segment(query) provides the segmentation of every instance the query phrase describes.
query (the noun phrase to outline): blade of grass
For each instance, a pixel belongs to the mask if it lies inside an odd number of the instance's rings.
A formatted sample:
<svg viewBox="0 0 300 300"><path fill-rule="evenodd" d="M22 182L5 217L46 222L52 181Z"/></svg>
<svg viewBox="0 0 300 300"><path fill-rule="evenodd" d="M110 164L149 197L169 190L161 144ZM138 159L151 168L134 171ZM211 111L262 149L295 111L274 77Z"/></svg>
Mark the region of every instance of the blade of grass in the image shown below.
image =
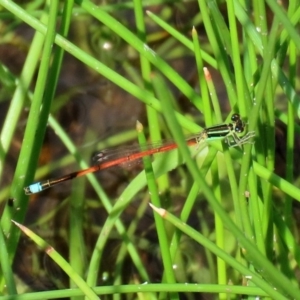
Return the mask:
<svg viewBox="0 0 300 300"><path fill-rule="evenodd" d="M224 156L226 163L226 167L230 184L232 195L234 205L235 215L236 224L237 224L239 228L242 228L242 222L243 218L239 201L238 186L233 166L233 162L227 147L221 147L226 150L224 152ZM215 88L209 70L205 68L204 71L208 88L212 101L214 109L216 115L216 119L218 123L222 123L222 117L220 108ZM252 236L251 226L250 225L250 220L243 220L248 223L247 229L249 230L245 232L247 232L248 236Z"/></svg>
<svg viewBox="0 0 300 300"><path fill-rule="evenodd" d="M191 227L184 223L176 217L168 212L164 209L155 207L153 204L150 204L151 208L160 216L168 221L175 226L184 233L202 245L207 248L217 256L225 261L241 273L247 276L251 277L251 281L252 281L266 292L274 299L287 299L277 291L270 285L266 282L256 273L252 272L246 267L242 265L212 242L197 231Z"/></svg>
<svg viewBox="0 0 300 300"><path fill-rule="evenodd" d="M294 109L291 103L289 101L288 106L288 111L287 138L286 145L287 143L286 166L286 178L288 182L293 182L294 178L294 156L295 134L295 114ZM295 85L296 85L295 81L298 64L297 55L295 45L291 41L289 49L290 53L289 58L289 74L290 72L289 80L293 85L295 89ZM285 199L284 218L288 224L289 228L292 228L292 198L288 196Z"/></svg>
<svg viewBox="0 0 300 300"><path fill-rule="evenodd" d="M94 70L122 88L123 89L138 99L160 112L161 110L161 104L152 94L140 87L139 87L120 75L119 73L114 71L103 64L99 61L92 57L58 34L56 34L55 38L55 42L66 51L83 62ZM5 2L2 0L0 2L4 7L12 12L19 18L30 25L33 28L43 34L45 34L47 30L47 27L36 19L29 15L20 7L13 2L9 0ZM179 120L183 121L185 128L191 132L199 130L199 126L196 125L187 118L183 116L178 113ZM197 102L200 98L197 95ZM194 90L193 92L194 96L195 94ZM139 40L139 45L141 42Z"/></svg>
<svg viewBox="0 0 300 300"><path fill-rule="evenodd" d="M202 102L199 96L189 84L162 59L151 49L124 26L122 24L105 12L101 10L101 8L93 4L92 2L84 0L76 1L79 5L98 20L104 24L112 30L122 38L148 60L159 70L181 91L198 109L202 111Z"/></svg>
<svg viewBox="0 0 300 300"><path fill-rule="evenodd" d="M273 26L268 45L264 54L266 58L265 58L260 82L259 83L256 94L256 105L252 107L251 116L249 120L249 124L248 131L254 131L258 120L260 108L263 103L267 80L270 75L270 65L273 57L275 44L276 40L277 30L277 25ZM245 144L244 147L244 156L241 167L241 174L239 182L239 194L241 206L242 221L249 220L248 213L248 208L246 204L244 193L247 189L248 177L244 175L247 174L251 163L251 155L252 157L251 148L252 144ZM261 155L261 159L263 159L264 153L262 140L259 140L255 146L257 153ZM249 229L249 222L243 224L244 227ZM251 232L248 229L247 232Z"/></svg>
<svg viewBox="0 0 300 300"><path fill-rule="evenodd" d="M0 230L0 253L1 261L0 259L1 271L1 275L3 282L6 286L7 292L10 296L11 295L17 294L17 290L15 281L14 276L10 262L9 253L7 252L6 241L4 236L2 230Z"/></svg>
<svg viewBox="0 0 300 300"><path fill-rule="evenodd" d="M211 184L212 186L212 190L216 198L222 206L223 204L220 183L218 172L218 165L217 156L213 163L212 162L211 172L212 180ZM214 216L215 223L216 245L218 247L221 249L225 250L225 243L224 238L225 234L224 229L224 225L221 219L218 214L215 213ZM217 282L220 284L226 284L228 281L226 271L226 265L225 261L217 257L216 263L217 275ZM226 299L226 295L224 294L219 294L219 299Z"/></svg>
<svg viewBox="0 0 300 300"><path fill-rule="evenodd" d="M16 220L20 221L24 220L25 215L28 203L27 198L24 194L23 187L33 179L33 171L36 167L39 152L43 141L44 133L47 123L47 117L49 113L51 102L45 102L44 94L46 86L48 72L51 61L52 48L55 35L56 21L58 5L57 1L52 1L49 10L49 15L48 30L45 38L45 42L39 71L33 99L26 128L23 142L25 146L21 148L19 158L11 188L11 196L16 199L16 205L18 209L14 216ZM8 241L8 250L12 259L18 242L19 232L16 227L12 227L7 220L11 219L10 210L6 208L1 219L3 229L6 234L10 233L10 238Z"/></svg>
<svg viewBox="0 0 300 300"><path fill-rule="evenodd" d="M131 222L126 231L127 236L131 238L131 245L136 248L135 240L140 237L136 237L135 232L141 224L142 219L145 214L148 206L149 199L147 193L145 197L140 204L139 202L138 208ZM126 262L126 258L128 254L128 243L122 243L116 260L116 267L114 279L114 285L119 285L122 280L122 275ZM149 282L151 278L147 277L148 278L139 278L134 278L136 282L142 281ZM138 270L141 275L142 273L139 268L144 269L144 266L135 264ZM153 294L151 299L155 300L156 298L155 294ZM104 225L103 230L105 230L106 236L108 232ZM136 253L139 257L139 249L136 249ZM143 262L139 258L135 258L136 261ZM101 248L97 247L99 253L101 252ZM132 276L136 277L135 274Z"/></svg>
<svg viewBox="0 0 300 300"><path fill-rule="evenodd" d="M205 125L207 126L211 126L213 122L212 119L212 113L211 109L209 93L205 76L204 66L202 58L200 44L197 32L195 28L193 28L192 33L193 43L196 62L199 81L199 85L203 102L203 113L205 120Z"/></svg>
<svg viewBox="0 0 300 300"><path fill-rule="evenodd" d="M238 1L234 0L235 12L237 19L239 20L248 36L256 47L256 49L262 56L264 49L262 43L261 38L258 33L255 26L250 19L247 13ZM274 58L271 64L271 69L273 76L277 78L280 85L290 101L291 101L297 113L298 117L300 116L300 99L296 92L290 84L284 73ZM296 22L299 21L300 15L300 8L298 8L295 13L291 18L292 22L293 20L292 26L295 26ZM280 44L282 44L287 36L285 31L283 31L280 40ZM267 54L266 58L269 58Z"/></svg>
<svg viewBox="0 0 300 300"><path fill-rule="evenodd" d="M99 297L97 295L76 272L60 254L52 247L45 241L42 239L32 231L26 227L18 223L19 222L11 221L20 229L43 250L44 250L46 254L52 258L63 270L76 284L83 292L89 299L95 299L99 300Z"/></svg>
<svg viewBox="0 0 300 300"><path fill-rule="evenodd" d="M235 82L237 93L237 104L240 112L243 117L247 116L247 112L251 109L252 103L249 90L246 84L246 81L241 62L241 58L242 54L240 52L238 31L236 19L235 15L234 6L233 0L229 0L231 1L227 1L227 8L229 24L229 34L228 41L231 41L230 48L225 47L231 57L234 70ZM223 39L226 41L226 38ZM232 50L230 51L228 49Z"/></svg>
<svg viewBox="0 0 300 300"><path fill-rule="evenodd" d="M34 37L22 71L20 77L17 81L16 89L10 104L10 106L5 119L0 136L1 151L2 153L0 163L0 177L2 177L4 169L3 168L4 164L12 139L14 133L19 120L20 115L23 108L27 92L38 62L39 62L39 54L41 51L42 45L44 41L44 37L41 34L37 33ZM6 284L10 293L13 291L13 282L8 278L11 258L9 259L2 259L1 262L3 263L2 267L4 271L4 277L2 277L5 281L1 281L1 287ZM11 227L10 216L14 215L15 210L10 207L7 207L6 212L3 213L1 220L1 227L7 230ZM0 257L5 257L6 255L5 245L3 245ZM41 19L42 22L46 22L47 16L44 14ZM10 186L6 194L6 199L10 191Z"/></svg>
<svg viewBox="0 0 300 300"><path fill-rule="evenodd" d="M165 284L144 284L123 285L115 286L102 286L93 288L94 292L100 295L128 294L137 293L137 291L142 294L149 293L167 292L174 291L172 292L193 293L209 293L213 294L220 293L228 293L232 296L233 295L241 296L240 295L258 296L265 297L269 295L259 288L254 287L227 285L201 284L192 283L192 284L187 283ZM52 291L28 293L22 295L0 296L0 300L29 300L52 299L84 296L84 293L79 289L63 289L56 291Z"/></svg>
<svg viewBox="0 0 300 300"><path fill-rule="evenodd" d="M164 268L164 276L163 280L167 283L175 283L176 281L173 268L173 264L170 253L168 236L165 225L162 219L158 215L154 215L155 224L159 242L161 253L162 261ZM143 161L147 183L150 195L151 202L155 205L161 206L161 203L158 191L152 166L149 156L144 156ZM138 122L137 124L138 138L140 145L146 145L146 140L145 136L143 133L143 128L142 124ZM177 294L172 293L169 295L170 299L179 299ZM163 293L159 295L159 299L165 299L167 295Z"/></svg>
<svg viewBox="0 0 300 300"><path fill-rule="evenodd" d="M282 274L274 267L272 263L265 258L257 249L249 239L245 237L243 233L242 233L228 216L217 200L214 196L210 188L206 183L203 177L200 173L191 157L188 149L184 141L184 137L181 129L172 110L172 106L166 101L162 100L164 112L164 116L177 144L178 144L180 152L185 160L188 168L195 181L201 186L202 190L213 210L218 214L225 225L238 240L241 245L241 247L246 249L246 254L256 268L263 271L264 277L272 282L277 288L294 297L300 298L298 289ZM265 284L262 285L266 288Z"/></svg>
<svg viewBox="0 0 300 300"><path fill-rule="evenodd" d="M254 161L253 168L257 176L261 177L261 179L266 180L279 189L283 192L290 196L295 200L300 201L300 189L298 188L293 184L292 184L264 167L259 164L255 162Z"/></svg>
<svg viewBox="0 0 300 300"><path fill-rule="evenodd" d="M252 169L250 169L249 176L249 192L250 194L249 201L251 208L252 217L252 221L254 229L255 236L255 240L257 247L262 254L266 255L265 242L263 234L262 222L261 218L262 220L263 212L262 214L263 205L261 202L261 198L258 196L257 177L254 173Z"/></svg>
<svg viewBox="0 0 300 300"><path fill-rule="evenodd" d="M135 16L137 28L137 35L145 44L147 35L146 32L146 28L144 16L143 3L139 0L134 0L134 6ZM159 120L157 111L150 106L146 106L147 115L148 123L150 124L149 128L150 136L152 141L157 141L162 140L159 124ZM144 86L146 90L153 94L153 88L151 82L151 65L148 59L144 56L140 54L141 69L144 82ZM162 195L168 188L169 186L167 174L160 177L157 182Z"/></svg>
<svg viewBox="0 0 300 300"><path fill-rule="evenodd" d="M75 158L81 168L84 169L90 166L82 159L80 154L76 146L72 142L69 137L62 128L50 114L49 123L69 151ZM90 183L94 189L97 195L101 201L108 213L111 213L112 209L112 205L111 201L102 188L99 182L94 174L88 174L87 177ZM117 219L114 224L121 236L123 234L123 241L130 240L126 236L126 230L124 226L121 221L122 220ZM130 255L134 258L138 258L138 261L134 260L137 264L142 266L138 255L136 255L136 248L128 246ZM140 268L139 269L143 273L141 274L142 278L148 278L147 274L144 269Z"/></svg>
<svg viewBox="0 0 300 300"><path fill-rule="evenodd" d="M20 76L16 83L16 89L12 98L8 112L7 112L0 136L1 146L1 150L5 155L1 157L0 166L0 177L3 173L3 163L5 159L7 153L14 133L19 120L19 118L25 102L26 96L28 92L30 83L32 79L38 63L39 61L39 55L44 41L44 37L40 33L36 33L33 38L25 63ZM48 17L44 14L41 19L41 22L46 22Z"/></svg>
<svg viewBox="0 0 300 300"><path fill-rule="evenodd" d="M212 48L217 61L218 67L223 79L226 89L230 103L232 107L237 103L237 98L234 86L233 85L232 74L231 74L229 65L230 65L229 61L227 57L227 54L224 49L224 45L222 43L222 38L220 33L217 28L217 23L220 22L214 13L215 9L211 2L206 3L205 1L198 0L199 6L202 13L205 28L208 39ZM211 16L215 16L214 20L211 19Z"/></svg>
<svg viewBox="0 0 300 300"><path fill-rule="evenodd" d="M266 0L266 1L270 8L274 13L279 20L284 26L285 29L288 33L290 37L294 42L296 47L297 47L298 51L300 50L300 38L299 34L291 22L289 18L277 2L272 0Z"/></svg>
<svg viewBox="0 0 300 300"><path fill-rule="evenodd" d="M122 195L126 194L126 189L120 197L119 202L112 208L108 217L105 222L99 235L90 261L89 270L87 277L87 283L91 286L96 286L98 278L99 268L100 264L102 261L105 248L107 242L109 238L109 234L115 226L116 227L122 239L123 244L129 254L142 280L148 283L150 279L140 258L138 251L132 241L128 236L128 232L121 222L120 215L130 202L132 200L131 195L129 197L125 197ZM134 181L127 188L132 188L131 185L136 186ZM126 204L122 203L124 201L128 202ZM117 224L120 223L120 225Z"/></svg>
<svg viewBox="0 0 300 300"><path fill-rule="evenodd" d="M170 34L185 46L189 49L194 52L196 52L196 51L192 42L186 37L179 32L180 31L175 30L173 26L171 26L163 20L150 11L148 9L146 12L149 17L156 23ZM207 53L204 50L200 49L200 53L199 54L203 59L205 61L211 66L216 69L217 68L217 64L213 57L212 57Z"/></svg>

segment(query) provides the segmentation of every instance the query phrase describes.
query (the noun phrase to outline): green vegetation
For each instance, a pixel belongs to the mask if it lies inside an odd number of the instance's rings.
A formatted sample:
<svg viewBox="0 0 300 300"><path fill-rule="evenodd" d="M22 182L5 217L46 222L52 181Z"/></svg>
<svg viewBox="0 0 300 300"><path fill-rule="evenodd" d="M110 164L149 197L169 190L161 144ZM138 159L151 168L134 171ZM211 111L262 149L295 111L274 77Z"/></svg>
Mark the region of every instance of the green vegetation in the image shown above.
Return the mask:
<svg viewBox="0 0 300 300"><path fill-rule="evenodd" d="M90 299L200 299L233 299L263 297L274 299L300 299L299 280L300 253L298 212L300 199L299 178L299 128L298 64L300 36L297 30L300 16L299 0L290 1L284 6L273 0L259 1L166 1L98 1L20 1L0 0L1 41L0 46L0 89L1 121L0 170L1 180L0 199L2 206L0 241L0 299L51 299L55 298ZM180 149L144 159L142 172L134 167L90 174L28 197L24 193L24 188L33 182L59 176L90 166L93 153L106 148L137 142L144 145L149 138L152 142L167 138L174 138ZM233 113L239 113L247 126L241 136L253 131L256 138L240 147L229 147L225 140L201 143L192 157L183 136L200 132L204 127L230 122ZM133 130L137 118L143 123L145 130Z"/></svg>

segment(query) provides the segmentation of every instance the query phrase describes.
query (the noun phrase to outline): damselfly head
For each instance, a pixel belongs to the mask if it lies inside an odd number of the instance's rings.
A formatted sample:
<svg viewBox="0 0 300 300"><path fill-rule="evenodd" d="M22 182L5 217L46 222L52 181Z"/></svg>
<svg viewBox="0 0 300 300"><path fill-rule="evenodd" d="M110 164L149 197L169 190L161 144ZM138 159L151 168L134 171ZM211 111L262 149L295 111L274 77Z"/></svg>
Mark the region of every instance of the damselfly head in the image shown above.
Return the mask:
<svg viewBox="0 0 300 300"><path fill-rule="evenodd" d="M235 124L235 128L234 129L236 133L242 133L244 131L245 127L245 125L243 121L241 120L240 120Z"/></svg>
<svg viewBox="0 0 300 300"><path fill-rule="evenodd" d="M232 122L234 123L233 128L234 132L237 133L241 133L243 132L245 128L245 124L241 119L239 114L233 114L231 118Z"/></svg>

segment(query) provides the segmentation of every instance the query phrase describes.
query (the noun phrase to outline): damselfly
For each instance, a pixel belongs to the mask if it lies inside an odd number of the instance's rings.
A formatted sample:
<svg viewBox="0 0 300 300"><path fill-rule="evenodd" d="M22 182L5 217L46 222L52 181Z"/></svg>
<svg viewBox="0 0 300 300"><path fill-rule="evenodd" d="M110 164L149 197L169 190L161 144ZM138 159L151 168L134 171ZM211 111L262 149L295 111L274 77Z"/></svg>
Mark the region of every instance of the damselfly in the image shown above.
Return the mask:
<svg viewBox="0 0 300 300"><path fill-rule="evenodd" d="M131 147L130 151L126 150L122 155L122 149L110 149L98 152L95 157L97 164L86 169L77 171L55 179L50 179L34 183L24 188L26 195L34 194L61 183L84 175L106 169L111 167L129 162L135 161L145 156L149 156L158 153L170 151L175 149L179 146L173 141L169 141L165 143L157 143L153 145L149 144L143 146ZM255 134L254 132L250 132L241 138L237 134L242 133L245 128L245 124L241 119L239 114L233 114L231 118L232 123L212 126L204 129L200 133L192 135L185 140L188 146L196 145L206 141L218 139L226 139L231 147L240 146L250 141L250 140ZM110 156L110 152L117 152L121 154L116 158L115 154Z"/></svg>

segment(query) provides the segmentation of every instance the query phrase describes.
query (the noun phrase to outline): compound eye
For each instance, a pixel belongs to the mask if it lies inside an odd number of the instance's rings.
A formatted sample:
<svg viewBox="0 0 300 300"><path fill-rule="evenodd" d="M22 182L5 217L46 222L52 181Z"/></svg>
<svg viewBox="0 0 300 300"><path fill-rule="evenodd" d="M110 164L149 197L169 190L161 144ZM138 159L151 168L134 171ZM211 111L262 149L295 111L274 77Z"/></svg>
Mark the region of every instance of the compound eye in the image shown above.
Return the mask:
<svg viewBox="0 0 300 300"><path fill-rule="evenodd" d="M244 130L244 124L242 122L238 122L240 123L236 124L235 128L235 132L238 133L242 133Z"/></svg>
<svg viewBox="0 0 300 300"><path fill-rule="evenodd" d="M234 122L238 122L236 121L240 120L240 115L238 114L233 114L231 118L231 120Z"/></svg>

